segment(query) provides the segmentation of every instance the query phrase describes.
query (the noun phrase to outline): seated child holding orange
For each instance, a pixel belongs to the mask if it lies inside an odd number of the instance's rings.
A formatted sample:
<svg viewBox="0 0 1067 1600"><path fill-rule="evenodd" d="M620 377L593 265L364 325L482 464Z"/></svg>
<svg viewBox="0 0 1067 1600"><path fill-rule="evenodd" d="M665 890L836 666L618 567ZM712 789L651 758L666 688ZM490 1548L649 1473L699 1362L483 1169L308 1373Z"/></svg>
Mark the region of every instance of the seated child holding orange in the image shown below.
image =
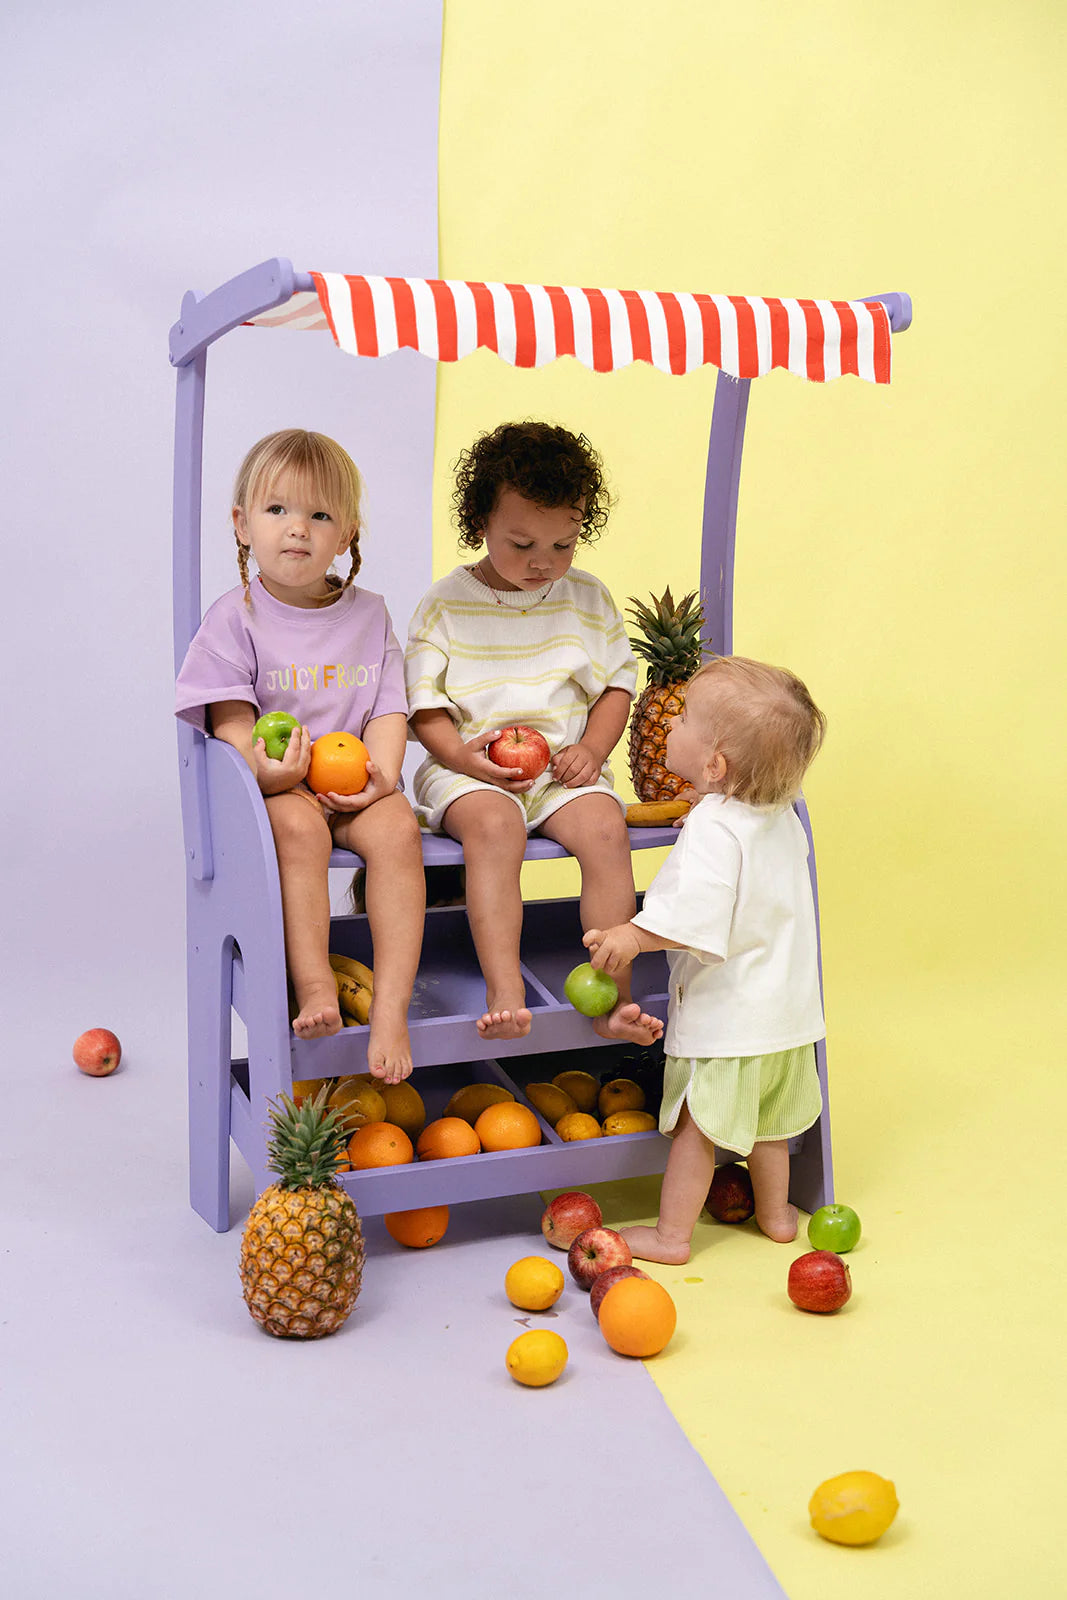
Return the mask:
<svg viewBox="0 0 1067 1600"><path fill-rule="evenodd" d="M177 683L176 714L241 752L263 793L278 858L287 965L298 1007L292 1030L303 1039L331 1035L342 1025L328 953L330 922L328 864L335 843L360 855L367 864L367 908L374 950L375 988L368 1044L368 1071L393 1084L413 1071L407 1014L421 947L425 894L420 834L410 805L397 786L408 733L401 652L381 596L358 588L361 477L342 446L322 435L293 428L268 436L250 450L238 474L232 513L241 583L210 606L185 658ZM353 733L366 744L368 782L359 794L314 794L307 784L312 741L330 732ZM280 759L272 759L253 731L259 714L288 711L298 722ZM331 572L333 560L348 551L352 567L343 581ZM250 553L260 570L251 582L248 569Z"/></svg>

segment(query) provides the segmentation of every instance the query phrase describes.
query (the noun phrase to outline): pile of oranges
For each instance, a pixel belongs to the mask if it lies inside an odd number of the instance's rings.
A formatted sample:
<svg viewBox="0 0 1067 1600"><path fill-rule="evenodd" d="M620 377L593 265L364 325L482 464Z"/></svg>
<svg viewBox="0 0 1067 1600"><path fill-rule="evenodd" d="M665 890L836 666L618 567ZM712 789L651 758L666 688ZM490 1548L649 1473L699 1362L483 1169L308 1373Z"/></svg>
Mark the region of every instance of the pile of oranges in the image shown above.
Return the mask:
<svg viewBox="0 0 1067 1600"><path fill-rule="evenodd" d="M534 1147L541 1143L541 1126L534 1112L511 1099L486 1106L472 1126L464 1117L446 1115L428 1123L414 1142L402 1128L386 1121L370 1122L354 1131L348 1145L348 1160L352 1169L359 1170L405 1164L409 1162L460 1158L476 1154Z"/></svg>

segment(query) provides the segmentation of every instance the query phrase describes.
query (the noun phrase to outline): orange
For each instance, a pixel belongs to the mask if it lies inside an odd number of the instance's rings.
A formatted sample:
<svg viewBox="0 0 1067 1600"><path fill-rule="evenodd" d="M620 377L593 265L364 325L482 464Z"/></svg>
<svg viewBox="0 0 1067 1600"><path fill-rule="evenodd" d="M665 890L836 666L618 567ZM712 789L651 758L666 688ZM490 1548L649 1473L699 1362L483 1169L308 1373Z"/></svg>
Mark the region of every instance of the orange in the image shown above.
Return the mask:
<svg viewBox="0 0 1067 1600"><path fill-rule="evenodd" d="M449 1221L449 1209L447 1205L437 1205L386 1214L383 1219L386 1228L392 1238L403 1245L413 1248L425 1248L437 1243L445 1234Z"/></svg>
<svg viewBox="0 0 1067 1600"><path fill-rule="evenodd" d="M420 1160L446 1159L469 1156L477 1153L482 1149L479 1137L469 1123L460 1117L442 1117L428 1124L418 1138L416 1151Z"/></svg>
<svg viewBox="0 0 1067 1600"><path fill-rule="evenodd" d="M593 1116L583 1112L574 1112L563 1116L555 1127L555 1131L561 1140L568 1142L602 1136L602 1129Z"/></svg>
<svg viewBox="0 0 1067 1600"><path fill-rule="evenodd" d="M499 1151L533 1147L541 1144L541 1128L535 1113L527 1107L515 1102L499 1102L486 1108L477 1119L474 1130L485 1151Z"/></svg>
<svg viewBox="0 0 1067 1600"><path fill-rule="evenodd" d="M604 1295L599 1308L599 1328L609 1345L621 1354L645 1359L662 1351L670 1341L676 1327L676 1308L667 1290L653 1279L633 1277L620 1279Z"/></svg>
<svg viewBox="0 0 1067 1600"><path fill-rule="evenodd" d="M313 742L307 780L309 787L317 794L333 793L351 795L360 793L366 785L368 752L362 741L350 733L333 732L321 736Z"/></svg>
<svg viewBox="0 0 1067 1600"><path fill-rule="evenodd" d="M367 1123L356 1131L349 1140L348 1151L352 1167L356 1170L410 1163L413 1159L413 1147L407 1134L398 1126L382 1121Z"/></svg>
<svg viewBox="0 0 1067 1600"><path fill-rule="evenodd" d="M619 1112L640 1111L645 1107L645 1094L641 1087L632 1080L620 1078L609 1082L600 1089L598 1099L599 1114L602 1119Z"/></svg>

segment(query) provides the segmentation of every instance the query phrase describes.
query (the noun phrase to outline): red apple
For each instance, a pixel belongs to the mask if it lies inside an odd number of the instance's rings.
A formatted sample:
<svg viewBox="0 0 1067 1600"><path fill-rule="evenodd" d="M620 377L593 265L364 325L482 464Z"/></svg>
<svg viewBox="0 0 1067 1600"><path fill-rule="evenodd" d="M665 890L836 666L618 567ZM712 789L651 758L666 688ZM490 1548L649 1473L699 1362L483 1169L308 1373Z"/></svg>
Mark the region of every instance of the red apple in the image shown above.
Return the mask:
<svg viewBox="0 0 1067 1600"><path fill-rule="evenodd" d="M80 1035L73 1045L73 1060L81 1072L93 1076L108 1076L118 1067L121 1057L121 1044L114 1033L104 1028L93 1028Z"/></svg>
<svg viewBox="0 0 1067 1600"><path fill-rule="evenodd" d="M590 1305L594 1316L598 1322L601 1302L608 1289L622 1278L633 1276L646 1279L648 1275L634 1265L618 1265L601 1272L594 1280L590 1289Z"/></svg>
<svg viewBox="0 0 1067 1600"><path fill-rule="evenodd" d="M595 1200L588 1194L578 1191L569 1191L555 1197L546 1208L541 1219L541 1228L546 1241L556 1248L568 1250L578 1235L587 1230L599 1228L603 1220L601 1209Z"/></svg>
<svg viewBox="0 0 1067 1600"><path fill-rule="evenodd" d="M837 1312L849 1299L852 1292L850 1269L835 1252L817 1250L806 1253L793 1261L788 1273L788 1294L793 1303L800 1309L823 1314Z"/></svg>
<svg viewBox="0 0 1067 1600"><path fill-rule="evenodd" d="M573 1278L580 1288L589 1290L595 1278L613 1266L632 1264L632 1255L629 1247L620 1235L612 1229L601 1226L585 1230L572 1242L568 1254L568 1265Z"/></svg>
<svg viewBox="0 0 1067 1600"><path fill-rule="evenodd" d="M523 779L530 780L540 776L548 767L551 757L550 747L541 733L525 725L517 725L506 728L487 748L487 756L497 765L507 768L518 768Z"/></svg>
<svg viewBox="0 0 1067 1600"><path fill-rule="evenodd" d="M716 1168L705 1204L707 1211L716 1221L731 1224L743 1223L753 1215L755 1209L752 1180L747 1168L739 1163L730 1163Z"/></svg>

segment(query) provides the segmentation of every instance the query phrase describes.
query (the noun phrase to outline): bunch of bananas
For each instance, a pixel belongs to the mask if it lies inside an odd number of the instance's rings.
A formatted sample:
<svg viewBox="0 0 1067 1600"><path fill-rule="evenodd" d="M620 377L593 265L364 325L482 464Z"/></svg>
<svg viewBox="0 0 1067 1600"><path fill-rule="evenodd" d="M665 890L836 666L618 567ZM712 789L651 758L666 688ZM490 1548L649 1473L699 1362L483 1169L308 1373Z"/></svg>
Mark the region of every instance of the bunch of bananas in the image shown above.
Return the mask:
<svg viewBox="0 0 1067 1600"><path fill-rule="evenodd" d="M626 810L626 822L628 826L662 827L687 814L690 808L689 802L680 800L630 803Z"/></svg>
<svg viewBox="0 0 1067 1600"><path fill-rule="evenodd" d="M330 953L329 960L334 976L342 1019L347 1027L368 1023L373 996L373 972L358 960Z"/></svg>

